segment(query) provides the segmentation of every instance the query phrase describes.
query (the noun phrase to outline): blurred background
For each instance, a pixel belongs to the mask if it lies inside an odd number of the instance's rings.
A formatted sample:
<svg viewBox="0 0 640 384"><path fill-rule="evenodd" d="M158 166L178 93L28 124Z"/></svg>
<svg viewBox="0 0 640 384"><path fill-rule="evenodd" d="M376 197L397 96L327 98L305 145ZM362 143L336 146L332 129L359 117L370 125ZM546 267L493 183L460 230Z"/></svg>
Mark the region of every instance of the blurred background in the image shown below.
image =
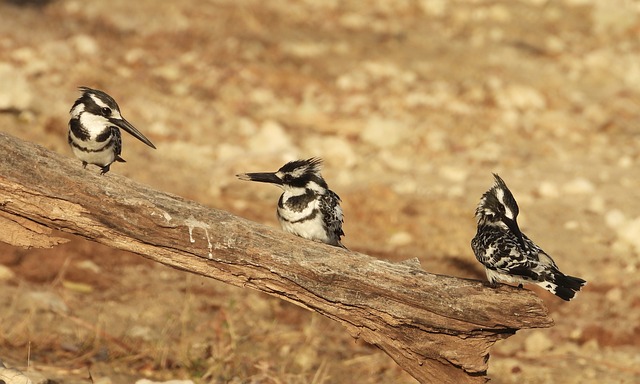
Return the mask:
<svg viewBox="0 0 640 384"><path fill-rule="evenodd" d="M585 289L569 304L538 289L557 325L549 329L522 331L492 348L489 375L494 383L632 383L640 377L640 203L640 128L640 4L633 0L492 1L401 0L359 1L271 0L154 1L0 0L0 130L71 157L66 137L69 110L83 85L104 90L118 101L123 115L158 146L154 151L124 132L122 155L128 163L114 163L111 172L190 199L278 228L275 211L279 188L236 180L235 173L275 170L291 159L321 156L325 161L323 173L331 188L343 198L347 248L394 261L417 257L428 272L485 280L484 271L468 245L475 232L474 209L480 197L493 183L491 172L500 173L520 204L520 227L553 257L563 272L589 280ZM323 317L274 298L157 265L145 259L65 235L73 241L46 251L0 245L0 360L25 369L29 348L32 368L59 383L88 383L88 368L96 383L126 383L141 379L190 379L197 383L350 383L415 383L391 359L375 348L351 338L339 325Z"/></svg>

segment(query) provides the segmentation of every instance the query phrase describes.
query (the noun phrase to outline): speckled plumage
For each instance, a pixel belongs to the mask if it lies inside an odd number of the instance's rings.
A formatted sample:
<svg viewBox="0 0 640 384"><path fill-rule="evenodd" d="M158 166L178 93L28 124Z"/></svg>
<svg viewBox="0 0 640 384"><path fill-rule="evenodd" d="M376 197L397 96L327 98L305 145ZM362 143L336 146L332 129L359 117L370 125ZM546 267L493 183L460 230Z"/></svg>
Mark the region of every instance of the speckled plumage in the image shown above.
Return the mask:
<svg viewBox="0 0 640 384"><path fill-rule="evenodd" d="M275 184L284 190L278 201L277 216L283 230L304 238L346 248L341 242L341 237L345 235L342 229L343 219L343 212L340 206L340 199L338 195L329 189L320 172L321 160L317 158L298 160L287 163L276 172L268 173L251 173L236 175L241 179Z"/></svg>
<svg viewBox="0 0 640 384"><path fill-rule="evenodd" d="M477 259L485 266L488 279L490 283L502 282L519 284L526 283L536 284L551 292L564 300L571 300L586 282L580 278L564 275L550 256L520 231L517 222L519 210L515 199L503 180L494 173L495 185L483 195L476 211L476 217L478 222L477 233L470 243Z"/></svg>

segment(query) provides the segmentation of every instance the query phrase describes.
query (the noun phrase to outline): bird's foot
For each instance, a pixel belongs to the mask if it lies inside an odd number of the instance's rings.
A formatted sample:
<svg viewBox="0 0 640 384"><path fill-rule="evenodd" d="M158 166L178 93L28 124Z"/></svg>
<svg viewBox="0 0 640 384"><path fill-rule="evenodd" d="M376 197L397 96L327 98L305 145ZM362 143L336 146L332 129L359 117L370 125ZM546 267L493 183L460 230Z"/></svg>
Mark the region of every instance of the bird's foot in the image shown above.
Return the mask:
<svg viewBox="0 0 640 384"><path fill-rule="evenodd" d="M494 281L483 281L483 286L484 286L492 288L497 288L499 285L500 284Z"/></svg>

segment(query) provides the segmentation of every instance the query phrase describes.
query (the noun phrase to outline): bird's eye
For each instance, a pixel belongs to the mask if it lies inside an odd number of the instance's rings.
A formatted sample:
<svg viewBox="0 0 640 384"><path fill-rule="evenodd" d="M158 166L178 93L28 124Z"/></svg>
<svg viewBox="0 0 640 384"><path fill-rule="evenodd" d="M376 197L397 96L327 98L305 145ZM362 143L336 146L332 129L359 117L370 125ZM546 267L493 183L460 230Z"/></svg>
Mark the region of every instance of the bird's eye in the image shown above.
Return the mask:
<svg viewBox="0 0 640 384"><path fill-rule="evenodd" d="M104 116L110 116L112 111L111 110L109 107L103 107L101 111Z"/></svg>
<svg viewBox="0 0 640 384"><path fill-rule="evenodd" d="M284 174L283 179L284 182L290 182L292 180L292 176L289 174Z"/></svg>

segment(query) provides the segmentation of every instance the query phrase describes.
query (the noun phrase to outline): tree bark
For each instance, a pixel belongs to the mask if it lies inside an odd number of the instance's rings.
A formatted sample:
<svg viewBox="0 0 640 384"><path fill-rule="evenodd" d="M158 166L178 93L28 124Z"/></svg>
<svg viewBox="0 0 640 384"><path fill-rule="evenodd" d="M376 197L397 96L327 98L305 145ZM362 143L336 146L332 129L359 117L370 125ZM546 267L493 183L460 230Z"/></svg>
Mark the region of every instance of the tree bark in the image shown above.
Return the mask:
<svg viewBox="0 0 640 384"><path fill-rule="evenodd" d="M394 263L295 237L278 230L153 189L113 173L102 176L94 169L83 169L78 160L54 153L0 132L0 241L20 246L51 247L65 240L51 236L51 229L68 232L111 247L129 251L172 267L205 276L237 286L255 289L283 299L319 313L342 324L351 335L378 346L421 383L485 383L490 348L497 340L505 338L524 328L548 327L553 324L542 301L529 291L505 286L490 289L478 281L431 274L421 269L418 262Z"/></svg>

